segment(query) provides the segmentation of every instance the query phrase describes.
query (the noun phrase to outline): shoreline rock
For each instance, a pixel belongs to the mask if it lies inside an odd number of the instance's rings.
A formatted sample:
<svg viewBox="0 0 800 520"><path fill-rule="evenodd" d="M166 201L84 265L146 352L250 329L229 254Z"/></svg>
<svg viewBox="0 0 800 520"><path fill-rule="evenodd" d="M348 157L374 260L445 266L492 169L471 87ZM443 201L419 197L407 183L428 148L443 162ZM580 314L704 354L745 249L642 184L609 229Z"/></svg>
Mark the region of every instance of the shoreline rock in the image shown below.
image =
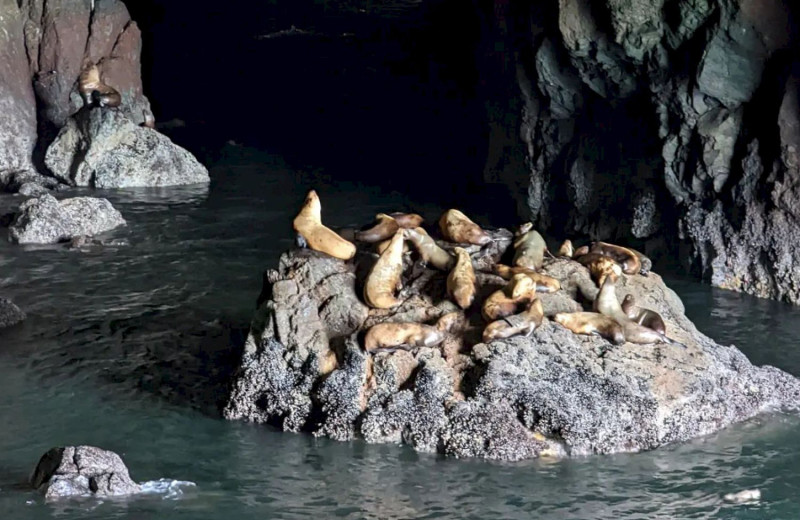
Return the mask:
<svg viewBox="0 0 800 520"><path fill-rule="evenodd" d="M10 327L24 321L27 317L26 313L11 301L0 296L0 329Z"/></svg>
<svg viewBox="0 0 800 520"><path fill-rule="evenodd" d="M234 377L230 398L222 414L228 419L271 424L290 432L302 431L339 440L362 439L368 442L405 442L420 451L438 452L457 457L481 457L511 461L542 456L571 456L647 450L704 435L773 408L797 409L800 402L800 380L773 367L755 368L737 348L721 346L698 331L686 317L682 303L657 275L625 277L618 285L618 298L634 293L640 305L659 312L667 324L668 336L688 346L623 344L615 347L599 337L579 336L548 319L530 336L482 343L480 333L485 324L468 312L465 327L449 333L443 344L435 348L368 354L361 345L366 328L381 321L414 321L433 324L443 315L459 311L445 296L445 273L409 264L405 270L401 307L390 310L367 309L358 296L371 256L361 249L353 262L342 262L310 250L291 250L281 257L278 269L265 276L263 301L254 317L239 370ZM548 318L561 311L589 308L598 290L585 267L567 259L549 259L541 272L561 280L561 291L539 295ZM479 300L506 283L492 274L478 272ZM479 250L470 252L483 265L488 257ZM501 258L507 243L491 257Z"/></svg>

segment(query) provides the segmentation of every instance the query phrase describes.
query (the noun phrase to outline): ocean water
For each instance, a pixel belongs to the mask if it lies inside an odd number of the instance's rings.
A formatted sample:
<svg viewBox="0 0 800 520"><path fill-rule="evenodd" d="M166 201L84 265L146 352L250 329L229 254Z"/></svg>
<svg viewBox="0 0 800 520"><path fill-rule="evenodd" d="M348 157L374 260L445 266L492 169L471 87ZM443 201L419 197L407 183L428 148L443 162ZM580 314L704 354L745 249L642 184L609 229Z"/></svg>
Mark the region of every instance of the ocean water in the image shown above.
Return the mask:
<svg viewBox="0 0 800 520"><path fill-rule="evenodd" d="M26 323L0 334L0 520L117 518L160 519L375 518L575 518L753 518L786 519L799 518L800 417L778 413L761 416L707 437L645 453L509 464L477 460L457 460L415 452L406 446L338 442L222 420L216 413L261 286L261 275L292 242L291 219L309 187L317 188L323 203L323 219L332 226L361 226L378 211L411 209L434 220L442 209L375 186L332 182L336 172L306 171L285 164L279 157L243 148L226 148L213 167L211 186L102 192L128 220L128 226L107 236L127 244L71 251L64 246L20 247L0 241L0 294L11 298L30 314ZM800 376L800 308L717 290L679 277L668 278L700 329L720 342L737 344L756 364L770 363ZM147 482L153 492L132 499L47 503L24 483L41 455L53 445L92 444L120 453L136 481ZM722 494L758 488L763 496L757 503L734 505L722 502ZM11 210L21 199L0 195L0 214ZM490 208L476 219L489 224Z"/></svg>

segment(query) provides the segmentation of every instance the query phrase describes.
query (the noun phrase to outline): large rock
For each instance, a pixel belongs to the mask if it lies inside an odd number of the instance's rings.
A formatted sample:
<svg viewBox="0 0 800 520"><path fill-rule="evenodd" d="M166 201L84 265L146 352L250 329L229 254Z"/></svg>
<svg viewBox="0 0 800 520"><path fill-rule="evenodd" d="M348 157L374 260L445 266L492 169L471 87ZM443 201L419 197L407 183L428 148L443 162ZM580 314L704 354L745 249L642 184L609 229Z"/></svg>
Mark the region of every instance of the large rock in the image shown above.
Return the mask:
<svg viewBox="0 0 800 520"><path fill-rule="evenodd" d="M90 446L55 447L43 455L30 478L30 482L34 489L44 493L47 499L53 499L88 496L104 497L129 495L141 492L140 485L131 480L128 470L119 455L113 452Z"/></svg>
<svg viewBox="0 0 800 520"><path fill-rule="evenodd" d="M98 188L120 188L140 186L166 186L209 182L208 171L188 151L172 143L170 139L154 130L136 125L123 112L113 109L95 108L81 111L67 122L47 151L45 162L56 177L67 183L77 186L90 186Z"/></svg>
<svg viewBox="0 0 800 520"><path fill-rule="evenodd" d="M9 237L14 242L22 244L51 244L68 240L74 237L85 235L89 236L111 230L126 223L121 214L106 199L86 197L76 197L59 201L55 197L45 194L40 197L29 199L20 205L19 211L9 229Z"/></svg>
<svg viewBox="0 0 800 520"><path fill-rule="evenodd" d="M16 305L11 301L0 296L0 328L9 327L19 323L26 319L26 314Z"/></svg>
<svg viewBox="0 0 800 520"><path fill-rule="evenodd" d="M800 380L772 367L755 368L737 348L721 346L698 331L685 315L681 301L656 274L628 277L619 283L618 297L634 293L641 306L658 311L666 322L669 336L687 346L623 344L617 347L598 337L576 335L548 319L532 336L482 343L479 304L466 315L466 325L449 327L446 341L436 348L368 354L361 345L364 330L382 321L414 321L434 324L442 316L457 310L445 297L445 273L429 270L407 260L401 306L392 310L367 310L358 297L372 256L360 251L354 266L308 250L295 250L282 255L278 271L266 275L262 302L253 320L241 365L233 383L224 417L272 424L290 431L307 431L341 440L362 438L369 442L405 442L422 451L439 451L450 455L515 460L545 455L564 456L646 450L713 432L730 424L776 408L797 409L800 404ZM589 308L598 291L586 268L571 260L548 259L543 271L559 279L563 288L559 292L540 296L546 315ZM479 301L505 283L494 275L479 273ZM484 270L491 268L479 251L472 252Z"/></svg>

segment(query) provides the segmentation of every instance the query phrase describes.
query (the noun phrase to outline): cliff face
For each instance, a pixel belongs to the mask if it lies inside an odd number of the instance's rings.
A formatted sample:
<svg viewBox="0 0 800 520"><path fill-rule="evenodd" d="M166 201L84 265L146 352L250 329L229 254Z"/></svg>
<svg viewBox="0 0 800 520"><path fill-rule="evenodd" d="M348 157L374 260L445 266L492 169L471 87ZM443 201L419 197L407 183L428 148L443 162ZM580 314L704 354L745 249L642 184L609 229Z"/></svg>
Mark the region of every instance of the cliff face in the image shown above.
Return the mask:
<svg viewBox="0 0 800 520"><path fill-rule="evenodd" d="M556 236L584 235L594 238L624 240L642 245L655 257L674 256L715 285L800 304L800 131L798 99L800 68L793 7L780 0L556 0L545 2L495 0L491 13L496 40L514 49L512 61L506 64L518 89L509 108L520 116L510 123L522 132L527 179L526 209L535 223ZM486 176L513 178L508 168L490 157Z"/></svg>
<svg viewBox="0 0 800 520"><path fill-rule="evenodd" d="M149 101L143 96L140 67L141 34L121 0L0 0L0 70L0 162L0 172L42 168L41 161L44 152L58 131L83 104L77 92L77 80L84 61L88 59L98 64L103 78L122 94L123 110L135 123L141 123L150 112Z"/></svg>

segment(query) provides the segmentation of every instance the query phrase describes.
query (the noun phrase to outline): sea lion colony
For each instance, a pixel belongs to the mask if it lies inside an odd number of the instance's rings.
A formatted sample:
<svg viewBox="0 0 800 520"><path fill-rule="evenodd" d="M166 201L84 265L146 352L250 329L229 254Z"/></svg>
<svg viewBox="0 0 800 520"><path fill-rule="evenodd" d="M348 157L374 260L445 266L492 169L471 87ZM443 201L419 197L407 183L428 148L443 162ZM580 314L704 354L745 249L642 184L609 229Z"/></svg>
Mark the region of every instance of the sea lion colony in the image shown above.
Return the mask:
<svg viewBox="0 0 800 520"><path fill-rule="evenodd" d="M467 248L484 247L492 241L492 236L458 210L450 209L439 220L439 229L445 243L440 245L421 227L423 220L420 215L397 213L377 215L375 225L352 234L357 242L375 246L373 257L377 257L363 283L363 300L372 309L392 309L402 304L404 261L415 254L417 263L446 273L446 294L450 300L474 318L480 315L484 322L481 338L485 342L517 335L530 335L546 318L538 293L554 293L562 288L559 280L539 272L548 256L555 261L577 262L587 268L600 290L592 303L592 311L554 313L552 320L576 334L597 335L614 344L629 342L639 344L662 343L685 347L667 336L663 319L654 311L637 307L632 295L628 295L621 305L616 294L616 283L622 276L647 276L652 264L646 256L632 249L603 242L596 242L575 249L567 239L558 250L558 257L551 254L543 237L528 223L521 225L514 235L512 266L497 262L487 271L507 282L480 302L476 270ZM445 340L446 332L451 332L453 316L448 315L432 325L417 321L385 322L373 324L364 336L364 347L369 353L437 346ZM353 260L358 247L321 223L321 200L312 189L293 224L300 244L343 261Z"/></svg>

